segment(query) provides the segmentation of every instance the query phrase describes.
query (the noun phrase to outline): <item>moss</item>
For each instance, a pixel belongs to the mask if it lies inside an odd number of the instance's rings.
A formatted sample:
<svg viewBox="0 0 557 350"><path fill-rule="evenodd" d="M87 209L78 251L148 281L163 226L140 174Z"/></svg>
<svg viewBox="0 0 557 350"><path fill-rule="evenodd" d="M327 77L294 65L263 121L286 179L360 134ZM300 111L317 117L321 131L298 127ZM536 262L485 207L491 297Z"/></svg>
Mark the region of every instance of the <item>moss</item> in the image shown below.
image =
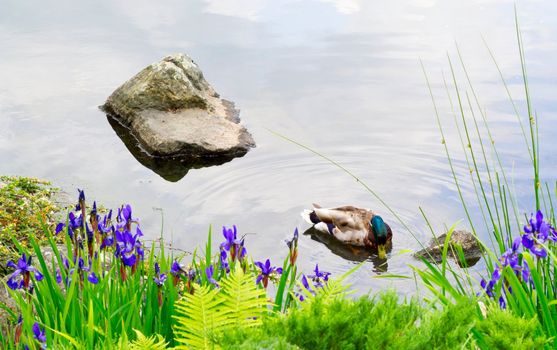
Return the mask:
<svg viewBox="0 0 557 350"><path fill-rule="evenodd" d="M0 176L0 275L4 275L8 272L5 265L8 260L16 259L18 255L17 250L12 242L13 237L23 245L27 247L29 235L34 235L36 240L40 243L46 242L46 238L43 234L43 224L52 225L55 218L55 213L60 210L53 200L53 196L58 190L47 181L32 178L8 176Z"/></svg>

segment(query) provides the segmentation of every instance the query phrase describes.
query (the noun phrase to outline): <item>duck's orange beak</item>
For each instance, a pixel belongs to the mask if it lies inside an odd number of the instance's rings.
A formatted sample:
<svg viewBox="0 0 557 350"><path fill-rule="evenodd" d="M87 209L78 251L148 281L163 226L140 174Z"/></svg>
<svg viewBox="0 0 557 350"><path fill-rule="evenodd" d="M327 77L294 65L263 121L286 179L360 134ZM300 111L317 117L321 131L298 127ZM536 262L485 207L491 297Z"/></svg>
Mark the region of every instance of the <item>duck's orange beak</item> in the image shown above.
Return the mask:
<svg viewBox="0 0 557 350"><path fill-rule="evenodd" d="M379 246L378 244L378 255L379 259L383 259L382 260L386 258L386 248L384 244L380 244Z"/></svg>

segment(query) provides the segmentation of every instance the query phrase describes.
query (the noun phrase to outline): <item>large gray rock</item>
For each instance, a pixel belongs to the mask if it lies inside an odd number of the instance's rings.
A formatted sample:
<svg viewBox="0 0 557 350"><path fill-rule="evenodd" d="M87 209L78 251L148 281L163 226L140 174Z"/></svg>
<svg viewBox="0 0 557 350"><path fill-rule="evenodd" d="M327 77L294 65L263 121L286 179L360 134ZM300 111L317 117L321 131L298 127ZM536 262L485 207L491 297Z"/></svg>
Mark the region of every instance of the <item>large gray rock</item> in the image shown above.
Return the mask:
<svg viewBox="0 0 557 350"><path fill-rule="evenodd" d="M144 151L155 157L234 157L244 155L250 148L255 146L253 138L239 122L238 113L231 102L221 99L205 79L199 67L186 54L176 54L163 58L160 62L154 63L148 66L113 92L102 107L107 113L129 129Z"/></svg>
<svg viewBox="0 0 557 350"><path fill-rule="evenodd" d="M470 232L463 230L454 230L449 240L448 257L454 259L459 265L467 267L473 266L478 262L482 255L482 251L475 236ZM432 239L428 247L415 253L414 256L417 258L424 258L431 262L440 263L442 260L442 255L447 233L444 233L436 238ZM464 262L460 261L456 248L457 245L461 247L464 253Z"/></svg>

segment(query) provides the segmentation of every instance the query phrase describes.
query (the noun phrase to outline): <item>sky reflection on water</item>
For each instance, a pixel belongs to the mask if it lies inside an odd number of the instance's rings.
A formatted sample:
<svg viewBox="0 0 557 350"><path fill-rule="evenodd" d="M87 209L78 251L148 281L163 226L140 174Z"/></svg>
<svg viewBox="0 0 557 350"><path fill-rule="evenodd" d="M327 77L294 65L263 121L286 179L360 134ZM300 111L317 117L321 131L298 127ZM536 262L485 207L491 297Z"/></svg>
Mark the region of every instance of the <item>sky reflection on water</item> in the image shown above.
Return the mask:
<svg viewBox="0 0 557 350"><path fill-rule="evenodd" d="M428 71L456 169L465 179L468 175L442 76L450 84L447 51L457 69L460 89L468 91L455 50L456 40L488 119L508 175L512 177L522 211L531 212L528 158L520 131L496 71L482 40L483 36L495 55L522 113L524 106L514 27L513 1L424 1L376 2L351 0L303 1L171 1L161 4L148 1L0 1L0 173L35 176L50 179L73 195L75 187L85 188L89 197L110 206L132 202L146 232L153 238L159 235L162 207L165 233L180 248L191 249L205 241L209 223L220 236L220 226L236 224L242 233L249 233L246 243L257 259L268 258L275 264L288 252L283 242L296 227L307 228L298 213L314 201L328 207L349 204L376 209L393 227L395 234L389 273L410 274L408 254L397 256L397 252L420 247L384 207L351 178L319 158L269 133L267 128L300 141L339 161L369 184L415 231L417 238L427 244L430 236L418 208L422 207L437 230L464 218L446 161L419 59ZM179 183L169 183L136 161L110 127L104 114L97 108L114 89L145 66L173 52L186 52L199 64L208 80L223 97L235 102L243 122L259 144L244 157L216 167L191 170ZM524 39L532 93L540 122L543 179L554 181L556 168L553 132L557 115L556 89L557 83L557 4L551 0L518 4ZM333 253L323 244L302 236L299 261L308 272L315 263L337 274L348 270L352 263ZM368 278L376 274L371 262L353 277L361 290L385 288L392 284L402 293L413 291L413 282ZM473 186L467 182L462 187L466 199L475 200Z"/></svg>

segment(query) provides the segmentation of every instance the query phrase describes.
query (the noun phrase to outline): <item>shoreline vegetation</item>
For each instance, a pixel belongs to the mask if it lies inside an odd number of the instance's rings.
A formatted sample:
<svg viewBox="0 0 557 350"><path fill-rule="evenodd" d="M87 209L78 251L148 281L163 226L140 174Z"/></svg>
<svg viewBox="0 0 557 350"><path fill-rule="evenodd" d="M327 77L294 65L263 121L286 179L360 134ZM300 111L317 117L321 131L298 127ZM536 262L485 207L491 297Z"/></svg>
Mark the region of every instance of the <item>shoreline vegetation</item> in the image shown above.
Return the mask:
<svg viewBox="0 0 557 350"><path fill-rule="evenodd" d="M445 129L425 67L424 72L447 159L467 222L482 248L486 269L480 279L448 260L448 253L464 258L463 250L448 244L454 226L446 233L440 264L421 259L425 267L409 266L430 295L421 298L401 299L391 291L382 291L355 299L350 297L351 287L345 280L360 264L341 276L333 276L317 264L312 272L298 269L298 231L283 245L284 261L253 261L249 245L235 226L222 228L222 235L209 231L205 247L186 257L166 249L162 238L146 247L142 239L143 233L129 203L104 213L79 190L77 202L59 223L49 224L48 215L26 214L41 219L25 244L16 238L13 225L3 229L17 250L17 256L7 264L9 273L3 284L16 305L12 308L0 304L8 316L8 324L0 331L0 347L7 349L217 349L351 349L374 348L397 349L549 349L557 347L557 234L553 201L557 190L540 181L538 132L540 120L532 107L519 24L516 19L517 36L527 114L526 118L519 113L503 75L490 51L522 131L532 168L532 200L535 204L530 213L521 213L493 139L485 111L474 88L458 47L458 67L448 58L451 80L443 82L454 109L454 119L470 174L469 180L456 173L444 133ZM470 213L472 205L464 200L461 189L463 182L471 180L484 221L474 222ZM366 183L335 161L295 141L287 139L329 161L350 175L387 208L412 233L410 229ZM480 241L475 230L481 226L492 232L488 242ZM55 256L50 262L45 259L40 246L47 243ZM457 79L457 68L465 77L463 82ZM429 219L419 208L429 226ZM213 241L220 243L213 251Z"/></svg>
<svg viewBox="0 0 557 350"><path fill-rule="evenodd" d="M29 247L13 242L22 253L18 260L8 264L13 270L4 283L15 303L11 308L2 306L9 319L0 332L0 346L7 349L75 348L80 349L155 349L185 348L206 349L222 348L239 349L359 349L363 348L408 349L473 349L477 348L538 349L548 345L550 340L536 317L518 316L490 301L473 295L462 295L445 304L415 298L402 300L391 290L354 299L350 297L351 287L344 279L358 269L361 263L342 276L332 276L317 265L313 271L303 273L297 268L298 230L284 245L285 258L278 267L268 261L252 261L248 245L236 227L223 227L218 251L212 251L213 234L210 229L204 251L194 251L188 264L184 264L185 255L167 251L162 239L147 248L141 240L143 234L130 204L99 216L96 201L91 207L86 203L84 191L79 191L78 201L64 220L50 227L43 226L43 234L55 257L49 262L43 257L43 249L33 236L29 236ZM62 247L56 240L63 239Z"/></svg>

